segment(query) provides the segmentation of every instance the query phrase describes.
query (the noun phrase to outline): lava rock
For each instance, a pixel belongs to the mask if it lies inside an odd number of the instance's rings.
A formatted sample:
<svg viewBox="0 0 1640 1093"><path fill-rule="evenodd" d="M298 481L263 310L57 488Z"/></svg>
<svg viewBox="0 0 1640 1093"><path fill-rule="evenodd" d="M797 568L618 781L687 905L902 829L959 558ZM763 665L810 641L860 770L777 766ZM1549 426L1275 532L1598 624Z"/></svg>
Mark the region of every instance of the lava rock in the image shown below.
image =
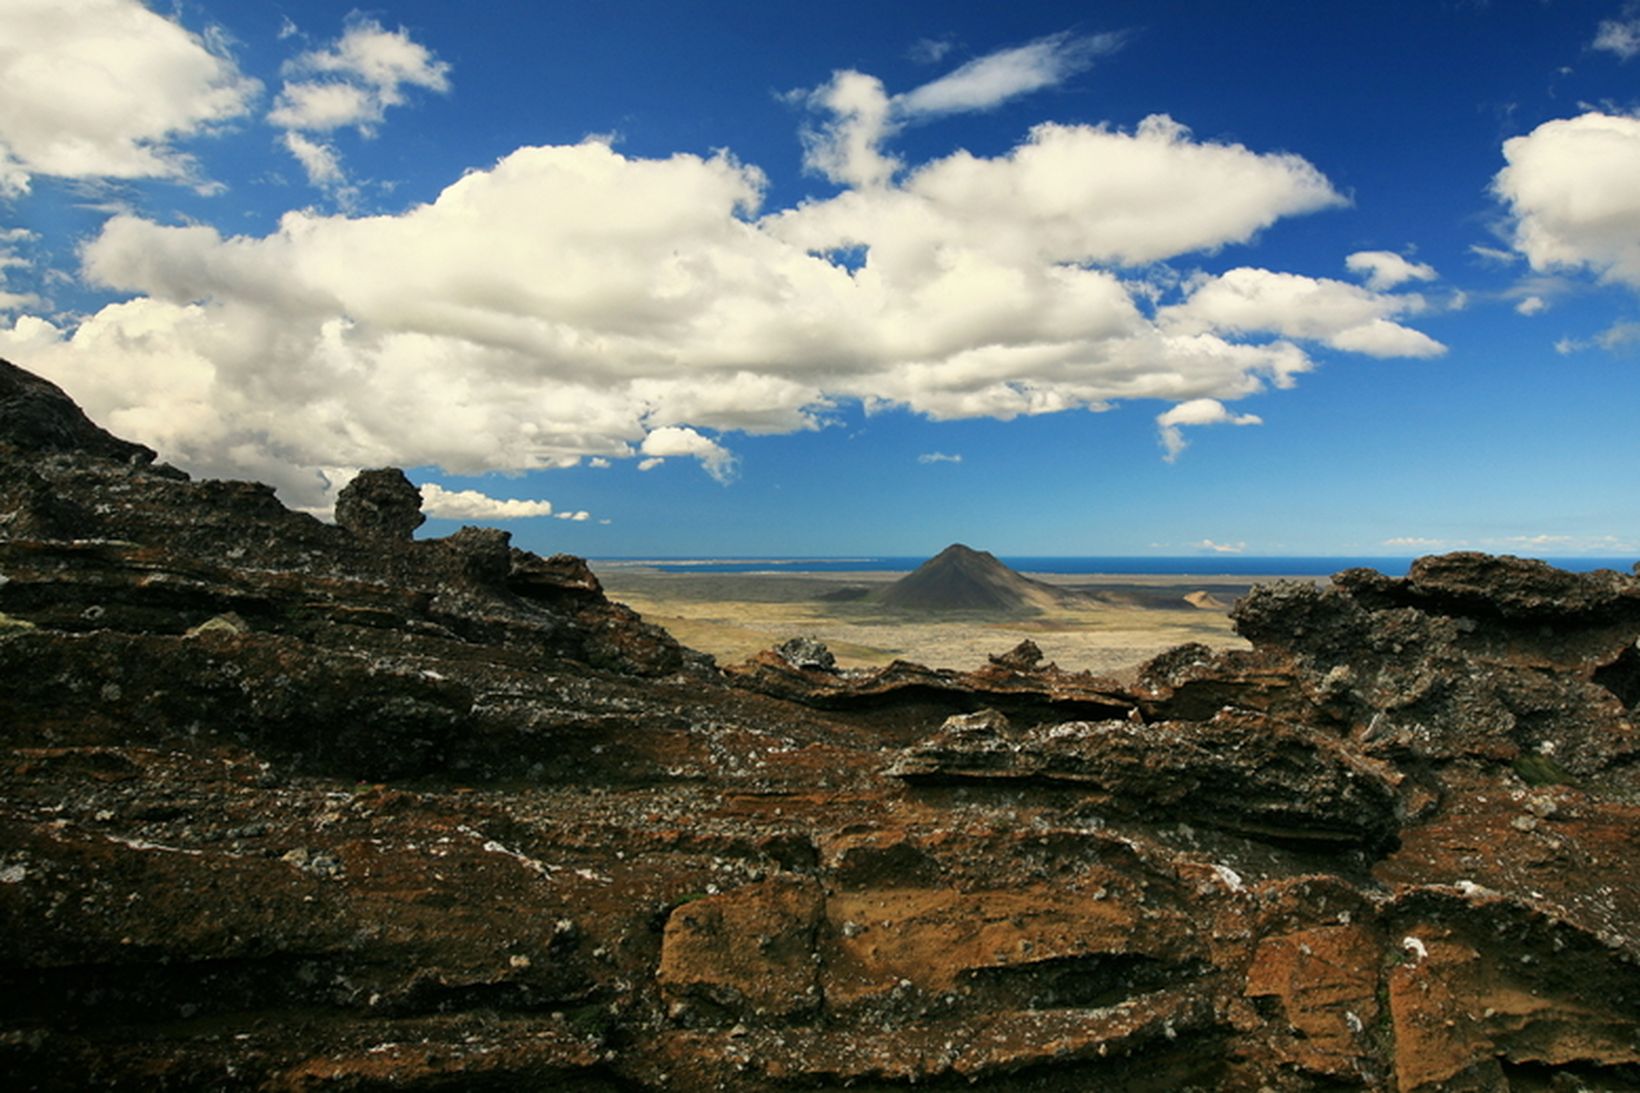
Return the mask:
<svg viewBox="0 0 1640 1093"><path fill-rule="evenodd" d="M348 489L340 528L286 508L266 485L192 480L92 425L57 388L6 365L0 371L0 917L0 1069L17 1089L109 1088L714 1090L747 1093L799 1088L1283 1089L1634 1088L1640 1069L1640 890L1632 877L1639 802L1640 579L1467 554L1422 559L1405 579L1365 571L1254 592L1235 612L1248 649L1181 648L1156 659L1129 685L1045 665L1029 642L969 672L905 664L842 672L816 642L720 671L605 595L583 559L528 554L491 529L413 542L420 507L399 471L372 472Z"/></svg>
<svg viewBox="0 0 1640 1093"><path fill-rule="evenodd" d="M835 657L824 644L816 639L807 637L794 637L778 645L775 651L785 662L794 668L827 672L835 672L837 667Z"/></svg>
<svg viewBox="0 0 1640 1093"><path fill-rule="evenodd" d="M336 523L361 538L383 542L408 542L426 519L421 511L422 499L419 491L397 467L361 471L338 493L335 508Z"/></svg>
<svg viewBox="0 0 1640 1093"><path fill-rule="evenodd" d="M70 452L91 457L141 465L152 464L157 454L148 447L117 438L92 422L61 388L5 360L0 360L0 444L7 444L22 452Z"/></svg>

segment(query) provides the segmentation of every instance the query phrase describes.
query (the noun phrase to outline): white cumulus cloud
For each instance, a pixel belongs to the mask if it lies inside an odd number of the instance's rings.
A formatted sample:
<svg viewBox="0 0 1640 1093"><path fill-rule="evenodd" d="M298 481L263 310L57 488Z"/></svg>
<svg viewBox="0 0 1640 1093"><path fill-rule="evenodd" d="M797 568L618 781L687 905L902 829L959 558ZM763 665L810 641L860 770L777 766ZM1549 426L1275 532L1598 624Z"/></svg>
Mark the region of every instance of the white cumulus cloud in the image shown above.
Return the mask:
<svg viewBox="0 0 1640 1093"><path fill-rule="evenodd" d="M831 115L827 121L804 132L807 166L835 181L865 188L883 185L904 165L879 146L904 126L944 115L992 109L1012 99L1057 84L1090 66L1096 57L1119 49L1123 38L1115 33L1084 37L1061 32L971 60L950 73L903 94L890 96L879 79L853 70L836 71L827 83L800 96L812 109Z"/></svg>
<svg viewBox="0 0 1640 1093"><path fill-rule="evenodd" d="M1342 204L1329 182L1303 158L1194 138L1183 125L1157 115L1130 132L1102 126L1044 124L1000 156L954 153L825 198L764 212L764 174L728 153L631 158L600 142L519 149L454 181L431 201L387 216L291 211L266 235L226 236L208 225L173 226L116 214L81 250L85 281L125 296L69 327L27 313L0 327L0 352L62 384L102 423L200 474L270 480L295 505L326 507L336 467L429 465L459 476L634 459L643 470L686 457L723 482L736 474L733 435L820 428L840 403L901 408L933 418L1018 417L1156 398L1176 406L1158 419L1170 459L1183 450L1182 426L1257 421L1223 403L1285 385L1314 365L1300 341L1377 354L1429 355L1440 346L1398 321L1418 310L1418 297L1250 268L1194 281L1158 264L1247 242L1276 220ZM399 34L368 32L383 52L336 43L305 56L303 73L385 87L437 64ZM332 165L317 142L294 145L322 172Z"/></svg>
<svg viewBox="0 0 1640 1093"><path fill-rule="evenodd" d="M805 166L834 181L858 187L883 186L903 166L899 160L882 152L879 146L893 126L891 104L882 82L876 77L851 70L836 72L829 82L807 94L810 107L831 114L831 120L822 127L804 131Z"/></svg>
<svg viewBox="0 0 1640 1093"><path fill-rule="evenodd" d="M1513 219L1513 243L1536 271L1585 268L1605 279L1640 290L1640 146L1640 118L1591 112L1573 118L1552 120L1504 143L1503 153L1508 165L1494 177L1494 191L1507 205Z"/></svg>
<svg viewBox="0 0 1640 1093"><path fill-rule="evenodd" d="M664 426L649 433L642 441L640 451L651 459L644 461L658 466L660 460L671 457L689 457L698 459L709 474L721 482L732 481L736 471L737 458L715 441L688 427Z"/></svg>
<svg viewBox="0 0 1640 1093"><path fill-rule="evenodd" d="M1230 424L1238 426L1261 425L1263 420L1255 414L1234 414L1216 399L1198 398L1181 403L1157 416L1160 440L1166 452L1165 460L1174 462L1188 444L1182 433L1182 427Z"/></svg>
<svg viewBox="0 0 1640 1093"><path fill-rule="evenodd" d="M953 463L963 463L963 456L959 453L946 453L937 451L919 454L916 461L920 464Z"/></svg>
<svg viewBox="0 0 1640 1093"><path fill-rule="evenodd" d="M1398 254L1386 251L1362 251L1350 254L1346 259L1345 265L1350 272L1365 276L1368 288L1377 291L1389 290L1409 281L1434 281L1439 276L1433 267L1425 263L1415 263Z"/></svg>
<svg viewBox="0 0 1640 1093"><path fill-rule="evenodd" d="M203 38L133 0L79 0L69 5L50 0L6 0L0 44L0 193L20 193L34 174L71 178L192 178L193 162L173 146L178 141L203 134L247 112L261 85L241 74L231 59L214 52Z"/></svg>
<svg viewBox="0 0 1640 1093"><path fill-rule="evenodd" d="M449 65L411 38L404 28L389 32L373 19L354 17L337 41L328 47L302 53L285 64L286 76L314 78L287 80L267 120L282 128L325 131L349 125L366 129L381 121L387 108L405 102L405 87L419 87L440 93L449 90Z"/></svg>
<svg viewBox="0 0 1640 1093"><path fill-rule="evenodd" d="M368 89L350 83L327 82L286 84L267 119L271 124L293 130L327 131L346 126L374 124L382 119L382 109Z"/></svg>
<svg viewBox="0 0 1640 1093"><path fill-rule="evenodd" d="M287 131L283 137L284 145L303 167L311 183L318 186L332 186L344 183L346 176L340 164L340 156L333 147L313 140L296 131Z"/></svg>
<svg viewBox="0 0 1640 1093"><path fill-rule="evenodd" d="M896 188L863 188L788 211L781 220L780 233L811 250L830 251L863 245L909 252L899 261L928 263L944 252L955 256L976 249L1053 262L1094 261L1135 266L1246 241L1282 217L1312 212L1344 203L1322 174L1304 159L1288 154L1257 154L1240 145L1195 141L1186 127L1163 115L1152 115L1130 134L1100 126L1043 124L1032 129L1027 140L1002 157L978 157L962 151L922 166Z"/></svg>
<svg viewBox="0 0 1640 1093"><path fill-rule="evenodd" d="M354 15L339 40L323 48L307 51L285 63L286 79L266 121L286 130L284 144L303 166L312 185L332 188L345 180L337 150L328 143L303 134L326 133L350 126L369 136L384 119L387 109L406 102L406 88L417 87L440 93L449 90L449 65L420 43L413 41L405 29L387 30L374 20Z"/></svg>
<svg viewBox="0 0 1640 1093"><path fill-rule="evenodd" d="M1200 281L1183 303L1160 310L1158 319L1178 330L1244 333L1267 332L1290 338L1318 341L1333 348L1380 357L1429 357L1441 354L1446 348L1423 333L1392 321L1391 317L1424 309L1426 303L1416 294L1388 294L1335 280L1243 267Z"/></svg>
<svg viewBox="0 0 1640 1093"><path fill-rule="evenodd" d="M435 483L425 483L420 488L423 500L423 511L429 516L448 519L477 519L490 520L541 517L553 515L553 505L543 500L499 499L477 490L448 490ZM556 514L563 518L566 514Z"/></svg>
<svg viewBox="0 0 1640 1093"><path fill-rule="evenodd" d="M1244 541L1232 544L1220 543L1208 538L1192 545L1197 549L1212 553L1231 554L1243 553L1247 547Z"/></svg>
<svg viewBox="0 0 1640 1093"><path fill-rule="evenodd" d="M16 246L28 244L37 237L30 229L16 228L10 229L0 228L0 312L12 311L39 306L43 301L35 293L13 292L6 290L7 271L16 268L27 268L33 265L31 260L17 252Z"/></svg>
<svg viewBox="0 0 1640 1093"><path fill-rule="evenodd" d="M1548 308L1548 304L1541 296L1531 295L1520 300L1515 307L1515 311L1524 316L1533 316L1539 314Z"/></svg>

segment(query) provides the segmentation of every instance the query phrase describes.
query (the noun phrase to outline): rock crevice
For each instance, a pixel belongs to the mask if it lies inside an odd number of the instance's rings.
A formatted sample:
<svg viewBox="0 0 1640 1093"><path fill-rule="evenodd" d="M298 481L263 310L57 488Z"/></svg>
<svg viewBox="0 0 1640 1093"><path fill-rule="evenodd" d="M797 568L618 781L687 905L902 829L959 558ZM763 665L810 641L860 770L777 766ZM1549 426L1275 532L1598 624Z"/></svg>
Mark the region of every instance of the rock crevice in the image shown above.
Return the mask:
<svg viewBox="0 0 1640 1093"><path fill-rule="evenodd" d="M1353 569L1328 584L1262 586L1234 609L1250 651L1182 646L1144 665L1131 685L1047 665L1028 642L970 673L899 663L874 672L839 670L819 643L801 640L722 670L607 597L583 560L520 551L495 529L416 541L420 500L399 471L374 470L346 490L336 526L285 509L267 486L193 480L94 425L50 383L0 363L0 979L0 1066L12 1088L759 1090L931 1085L993 1090L1640 1088L1639 762L1640 578L1467 553L1421 560L1404 579Z"/></svg>

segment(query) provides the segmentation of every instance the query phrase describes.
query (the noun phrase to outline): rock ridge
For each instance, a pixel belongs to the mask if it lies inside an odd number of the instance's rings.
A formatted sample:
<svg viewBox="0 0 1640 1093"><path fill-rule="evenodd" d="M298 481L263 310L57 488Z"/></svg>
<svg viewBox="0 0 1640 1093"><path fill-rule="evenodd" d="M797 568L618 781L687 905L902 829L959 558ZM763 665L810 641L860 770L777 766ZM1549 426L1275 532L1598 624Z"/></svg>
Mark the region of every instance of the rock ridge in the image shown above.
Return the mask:
<svg viewBox="0 0 1640 1093"><path fill-rule="evenodd" d="M12 1088L729 1090L959 1088L1017 1090L1640 1089L1640 893L1631 864L1640 826L1640 578L1467 553L1420 559L1404 579L1350 569L1328 584L1261 585L1234 609L1250 651L1183 646L1152 660L1130 685L1057 668L1028 641L969 673L909 664L846 672L812 639L721 669L607 598L584 560L523 552L493 528L415 541L420 507L401 471L369 471L333 525L285 509L265 485L193 480L95 426L53 385L0 362L0 978L0 1066Z"/></svg>

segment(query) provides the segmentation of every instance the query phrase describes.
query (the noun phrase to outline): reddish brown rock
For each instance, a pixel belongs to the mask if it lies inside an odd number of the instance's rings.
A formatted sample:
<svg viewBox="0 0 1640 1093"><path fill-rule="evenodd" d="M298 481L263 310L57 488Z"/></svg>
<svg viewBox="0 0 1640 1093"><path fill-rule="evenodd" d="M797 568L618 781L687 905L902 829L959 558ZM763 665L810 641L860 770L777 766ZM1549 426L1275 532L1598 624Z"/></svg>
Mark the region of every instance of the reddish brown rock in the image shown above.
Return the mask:
<svg viewBox="0 0 1640 1093"><path fill-rule="evenodd" d="M714 1019L727 1022L742 1018L762 1024L779 1023L819 1012L821 1001L816 937L822 914L821 892L813 878L782 876L722 894L690 900L673 911L666 923L656 981L675 1021L691 1024Z"/></svg>
<svg viewBox="0 0 1640 1093"><path fill-rule="evenodd" d="M1298 930L1264 938L1255 949L1244 989L1248 998L1273 1000L1278 1006L1269 1044L1286 1065L1303 1072L1339 1081L1359 1080L1371 1074L1366 1064L1375 1052L1380 1020L1379 969L1382 940L1375 930L1359 925L1331 925Z"/></svg>
<svg viewBox="0 0 1640 1093"><path fill-rule="evenodd" d="M969 673L906 664L860 673L774 652L722 672L606 597L584 561L515 550L504 533L474 528L440 540L379 542L289 511L258 484L193 481L91 425L54 387L0 367L0 977L0 1067L10 1088L731 1090L940 1087L1011 1090L1640 1089L1640 890L1633 867L1640 817L1635 719L1640 707L1640 579L1467 554L1420 561L1406 580L1353 570L1330 584L1262 587L1236 609L1250 651L1180 647L1145 666L1133 687L1056 668L1024 645Z"/></svg>

